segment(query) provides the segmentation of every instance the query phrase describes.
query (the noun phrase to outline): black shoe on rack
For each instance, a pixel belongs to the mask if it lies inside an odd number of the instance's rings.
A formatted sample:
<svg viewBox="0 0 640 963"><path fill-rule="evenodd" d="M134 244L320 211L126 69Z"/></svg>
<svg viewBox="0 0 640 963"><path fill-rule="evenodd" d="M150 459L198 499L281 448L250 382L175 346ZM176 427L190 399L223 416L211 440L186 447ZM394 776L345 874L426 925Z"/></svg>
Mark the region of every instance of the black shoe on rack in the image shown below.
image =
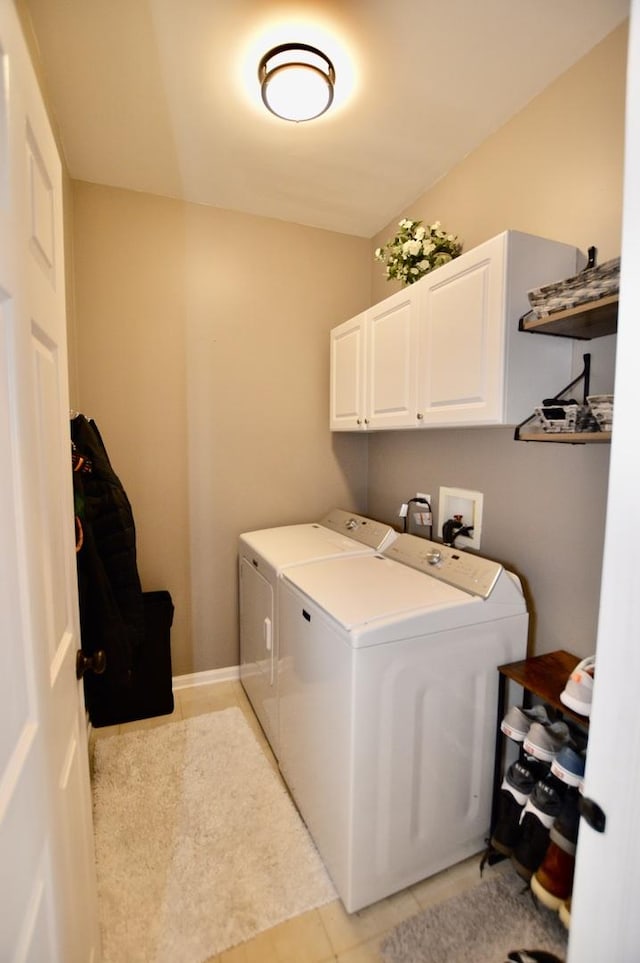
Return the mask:
<svg viewBox="0 0 640 963"><path fill-rule="evenodd" d="M552 824L561 811L566 788L556 777L549 773L545 778L537 782L522 812L519 838L511 854L512 863L520 876L528 882L543 861L549 842L549 835Z"/></svg>
<svg viewBox="0 0 640 963"><path fill-rule="evenodd" d="M548 772L548 768L523 752L519 759L510 766L505 775L500 790L495 828L490 840L491 847L503 855L510 855L520 836L520 821L523 810L531 795L537 782Z"/></svg>

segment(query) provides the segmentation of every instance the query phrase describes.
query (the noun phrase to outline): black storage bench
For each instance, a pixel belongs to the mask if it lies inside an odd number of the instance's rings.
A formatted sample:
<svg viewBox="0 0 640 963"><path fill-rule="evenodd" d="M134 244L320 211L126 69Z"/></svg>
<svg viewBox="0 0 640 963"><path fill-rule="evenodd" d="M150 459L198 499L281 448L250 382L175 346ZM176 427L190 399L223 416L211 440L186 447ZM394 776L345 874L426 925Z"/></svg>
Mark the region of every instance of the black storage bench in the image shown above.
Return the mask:
<svg viewBox="0 0 640 963"><path fill-rule="evenodd" d="M143 592L144 619L145 623L143 641L134 657L130 686L117 685L110 681L107 673L102 676L89 674L85 676L85 697L91 723L96 728L173 713L174 706L170 642L170 631L173 619L174 609L170 593L166 591Z"/></svg>

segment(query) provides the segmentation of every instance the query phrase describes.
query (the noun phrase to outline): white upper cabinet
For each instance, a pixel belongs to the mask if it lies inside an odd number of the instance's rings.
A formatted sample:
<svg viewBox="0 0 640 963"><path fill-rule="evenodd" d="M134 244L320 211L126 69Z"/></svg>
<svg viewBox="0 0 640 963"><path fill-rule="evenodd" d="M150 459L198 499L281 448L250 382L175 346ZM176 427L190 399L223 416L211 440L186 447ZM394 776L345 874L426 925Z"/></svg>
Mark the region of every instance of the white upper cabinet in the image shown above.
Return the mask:
<svg viewBox="0 0 640 963"><path fill-rule="evenodd" d="M504 330L502 297L504 289L505 264L501 254L501 237L483 245L481 255L474 251L465 257L466 263L462 266L456 258L455 270L435 271L425 288L420 316L418 350L419 391L417 404L421 422L428 424L467 424L499 418L503 388Z"/></svg>
<svg viewBox="0 0 640 963"><path fill-rule="evenodd" d="M418 307L419 299L411 287L389 297L366 313L367 343L365 389L365 409L368 429L404 427L415 422L416 406L416 355L415 350L419 312Z"/></svg>
<svg viewBox="0 0 640 963"><path fill-rule="evenodd" d="M391 296L376 306L333 329L331 333L331 403L330 426L332 430L358 430L406 427L416 422L416 346L419 314L417 293L414 285Z"/></svg>
<svg viewBox="0 0 640 963"><path fill-rule="evenodd" d="M518 320L528 309L527 292L532 288L573 275L577 269L577 248L510 230L482 244L332 331L331 378L331 429L336 430L517 424L545 397L555 395L571 378L572 343L560 338L538 339L518 330Z"/></svg>
<svg viewBox="0 0 640 963"><path fill-rule="evenodd" d="M366 311L335 328L331 331L330 354L331 381L330 386L330 428L334 431L365 430L365 365Z"/></svg>

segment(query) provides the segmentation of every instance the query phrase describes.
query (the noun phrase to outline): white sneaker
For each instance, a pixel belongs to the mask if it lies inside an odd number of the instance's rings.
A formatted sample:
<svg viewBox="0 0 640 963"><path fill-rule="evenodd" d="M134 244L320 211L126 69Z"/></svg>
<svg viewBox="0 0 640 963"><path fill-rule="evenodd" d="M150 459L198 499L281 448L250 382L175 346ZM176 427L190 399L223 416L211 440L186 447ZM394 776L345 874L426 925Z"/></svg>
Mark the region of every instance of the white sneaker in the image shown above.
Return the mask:
<svg viewBox="0 0 640 963"><path fill-rule="evenodd" d="M546 726L536 722L532 724L523 744L524 751L529 755L545 762L551 762L562 748L569 742L570 735L568 726L561 720Z"/></svg>
<svg viewBox="0 0 640 963"><path fill-rule="evenodd" d="M501 722L501 730L504 735L516 742L523 742L532 724L537 721L544 725L548 725L550 721L544 706L536 705L530 708L525 708L514 705L511 706Z"/></svg>
<svg viewBox="0 0 640 963"><path fill-rule="evenodd" d="M572 672L560 696L562 703L579 715L590 716L595 670L595 656L591 656L582 660Z"/></svg>

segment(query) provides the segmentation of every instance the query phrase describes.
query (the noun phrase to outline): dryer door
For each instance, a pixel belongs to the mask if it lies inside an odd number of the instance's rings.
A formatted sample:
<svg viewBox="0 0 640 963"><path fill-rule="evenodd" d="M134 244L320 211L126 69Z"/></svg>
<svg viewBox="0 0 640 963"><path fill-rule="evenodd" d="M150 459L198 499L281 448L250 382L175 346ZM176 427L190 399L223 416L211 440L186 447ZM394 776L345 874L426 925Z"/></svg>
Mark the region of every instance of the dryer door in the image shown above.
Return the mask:
<svg viewBox="0 0 640 963"><path fill-rule="evenodd" d="M247 559L242 557L240 561L240 679L274 753L278 754L277 740L278 726L276 656L274 597L273 587Z"/></svg>

